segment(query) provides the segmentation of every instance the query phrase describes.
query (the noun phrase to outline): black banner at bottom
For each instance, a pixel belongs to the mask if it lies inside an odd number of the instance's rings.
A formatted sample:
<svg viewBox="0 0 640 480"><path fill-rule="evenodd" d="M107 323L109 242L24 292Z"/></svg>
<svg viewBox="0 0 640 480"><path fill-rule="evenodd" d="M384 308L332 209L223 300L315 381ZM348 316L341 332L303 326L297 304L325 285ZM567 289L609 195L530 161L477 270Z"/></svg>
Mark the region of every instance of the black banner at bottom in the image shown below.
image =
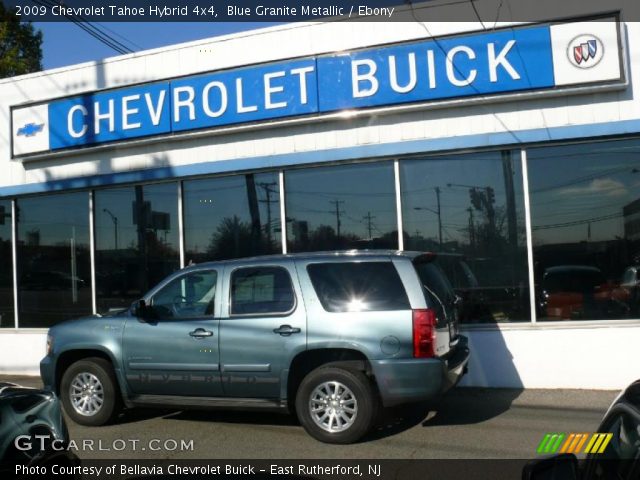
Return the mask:
<svg viewBox="0 0 640 480"><path fill-rule="evenodd" d="M90 478L95 480L110 479L154 479L203 478L225 480L264 480L283 479L287 480L328 479L398 480L408 479L433 480L508 480L521 479L523 470L529 460L353 460L346 459L326 460L137 460L130 459L116 460L80 460L74 457L58 456L33 465L3 466L9 477L29 479L73 478L77 479Z"/></svg>

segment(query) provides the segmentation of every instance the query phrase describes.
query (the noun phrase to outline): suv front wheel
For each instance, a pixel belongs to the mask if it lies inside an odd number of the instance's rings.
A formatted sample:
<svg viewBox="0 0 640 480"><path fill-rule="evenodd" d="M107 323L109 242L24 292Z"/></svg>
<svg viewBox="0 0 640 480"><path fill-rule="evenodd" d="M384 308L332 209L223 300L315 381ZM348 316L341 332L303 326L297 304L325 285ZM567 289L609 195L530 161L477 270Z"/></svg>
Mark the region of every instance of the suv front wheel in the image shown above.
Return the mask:
<svg viewBox="0 0 640 480"><path fill-rule="evenodd" d="M377 398L370 381L362 372L336 367L320 367L307 375L301 383L296 396L296 409L300 422L308 433L316 439L327 443L346 444L355 442L365 435L373 425L377 404Z"/></svg>
<svg viewBox="0 0 640 480"><path fill-rule="evenodd" d="M60 395L66 412L76 423L89 426L97 426L109 423L119 413L121 402L116 378L110 363L101 358L87 358L74 363L64 372L60 386Z"/></svg>

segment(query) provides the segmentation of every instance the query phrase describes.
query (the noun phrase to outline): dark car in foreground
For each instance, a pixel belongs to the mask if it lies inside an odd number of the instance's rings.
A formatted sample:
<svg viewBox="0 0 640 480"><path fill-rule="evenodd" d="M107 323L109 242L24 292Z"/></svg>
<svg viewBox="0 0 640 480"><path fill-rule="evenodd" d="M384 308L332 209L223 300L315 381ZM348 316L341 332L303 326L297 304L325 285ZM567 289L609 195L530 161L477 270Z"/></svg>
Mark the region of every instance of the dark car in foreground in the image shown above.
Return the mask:
<svg viewBox="0 0 640 480"><path fill-rule="evenodd" d="M615 400L606 413L598 429L598 433L612 434L604 448L599 450L595 453L589 453L581 464L573 453L565 453L532 461L524 468L522 480L640 480L640 380L637 380L624 390Z"/></svg>
<svg viewBox="0 0 640 480"><path fill-rule="evenodd" d="M372 428L378 408L432 399L456 384L466 371L469 354L466 338L458 333L457 297L442 270L434 263L434 254L383 250L281 255L198 264L174 273L125 312L107 317L95 316L55 325L49 332L47 354L40 364L44 384L60 394L67 414L80 425L101 425L113 420L121 407L229 408L295 411L306 430L318 440L334 443L355 442Z"/></svg>
<svg viewBox="0 0 640 480"><path fill-rule="evenodd" d="M53 392L44 390L24 387L11 383L3 382L0 385L0 474L12 476L16 473L15 465L34 466L45 465L53 461L60 465L70 465L76 462L75 456L67 451L69 439L59 400Z"/></svg>

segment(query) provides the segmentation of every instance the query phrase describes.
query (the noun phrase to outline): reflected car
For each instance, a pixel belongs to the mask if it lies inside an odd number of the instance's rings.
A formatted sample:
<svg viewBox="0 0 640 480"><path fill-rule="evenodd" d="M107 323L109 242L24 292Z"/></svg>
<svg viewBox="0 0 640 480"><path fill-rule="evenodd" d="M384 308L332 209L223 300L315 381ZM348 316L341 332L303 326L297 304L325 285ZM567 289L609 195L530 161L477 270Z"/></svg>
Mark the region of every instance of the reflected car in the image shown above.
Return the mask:
<svg viewBox="0 0 640 480"><path fill-rule="evenodd" d="M591 266L577 265L564 265L547 268L544 272L538 302L540 316L568 320L620 318L628 316L629 308L621 294L619 286L607 281L600 269Z"/></svg>
<svg viewBox="0 0 640 480"><path fill-rule="evenodd" d="M25 290L67 290L73 287L74 283L77 289L85 288L86 284L84 280L76 276L73 276L64 272L56 271L33 271L26 274L22 277L20 287Z"/></svg>
<svg viewBox="0 0 640 480"><path fill-rule="evenodd" d="M640 478L640 380L637 380L619 394L607 411L597 431L599 433L611 433L612 437L602 453L590 453L581 464L573 453L565 453L534 460L528 463L523 470L522 480L636 480Z"/></svg>
<svg viewBox="0 0 640 480"><path fill-rule="evenodd" d="M436 262L447 276L457 296L460 296L459 313L460 321L464 323L472 323L493 321L491 310L488 305L489 303L485 293L479 283L476 276L465 260L465 256L460 254L448 253L437 253Z"/></svg>
<svg viewBox="0 0 640 480"><path fill-rule="evenodd" d="M71 465L77 462L76 456L68 452L66 447L69 442L68 432L57 396L51 391L24 387L11 383L2 382L0 386L0 473L4 474L8 473L15 474L15 468L16 464L31 466L48 464L53 461L60 465L64 464Z"/></svg>

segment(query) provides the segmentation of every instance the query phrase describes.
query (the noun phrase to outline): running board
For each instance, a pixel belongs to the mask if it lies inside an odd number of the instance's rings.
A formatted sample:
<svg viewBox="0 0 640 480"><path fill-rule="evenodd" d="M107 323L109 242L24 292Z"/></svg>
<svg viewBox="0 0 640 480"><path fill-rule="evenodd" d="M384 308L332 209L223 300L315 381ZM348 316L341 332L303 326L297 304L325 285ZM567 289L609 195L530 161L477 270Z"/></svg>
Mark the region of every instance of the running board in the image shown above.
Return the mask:
<svg viewBox="0 0 640 480"><path fill-rule="evenodd" d="M139 395L128 399L133 406L140 407L155 407L186 408L205 409L209 408L232 409L258 409L283 410L288 411L287 401L246 398L212 397L168 396L170 395Z"/></svg>

